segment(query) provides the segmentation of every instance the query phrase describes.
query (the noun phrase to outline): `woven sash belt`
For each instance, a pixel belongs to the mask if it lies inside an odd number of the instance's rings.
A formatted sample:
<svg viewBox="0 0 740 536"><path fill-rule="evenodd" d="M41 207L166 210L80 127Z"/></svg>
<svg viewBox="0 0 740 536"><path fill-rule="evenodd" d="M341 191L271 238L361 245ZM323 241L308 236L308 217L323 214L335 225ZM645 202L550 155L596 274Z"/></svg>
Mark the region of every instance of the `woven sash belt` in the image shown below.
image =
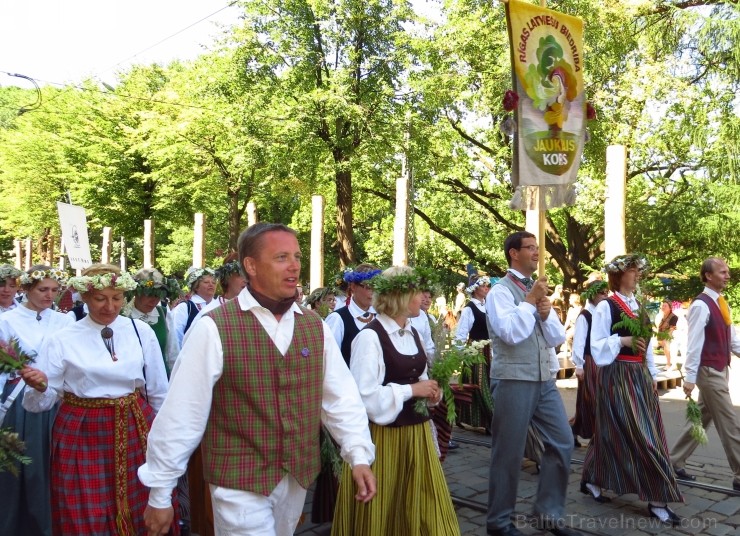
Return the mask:
<svg viewBox="0 0 740 536"><path fill-rule="evenodd" d="M146 451L148 425L138 402L140 395L138 388L136 391L123 397L113 399L95 398L81 398L69 392L64 393L64 402L72 406L93 409L105 408L113 406L115 410L115 432L114 436L115 448L115 458L116 514L116 522L119 536L135 535L136 533L128 503L127 488L127 476L128 414L129 410L133 413L139 438L144 455Z"/></svg>
<svg viewBox="0 0 740 536"><path fill-rule="evenodd" d="M641 356L621 354L617 355L617 361L642 363L644 360L643 356Z"/></svg>

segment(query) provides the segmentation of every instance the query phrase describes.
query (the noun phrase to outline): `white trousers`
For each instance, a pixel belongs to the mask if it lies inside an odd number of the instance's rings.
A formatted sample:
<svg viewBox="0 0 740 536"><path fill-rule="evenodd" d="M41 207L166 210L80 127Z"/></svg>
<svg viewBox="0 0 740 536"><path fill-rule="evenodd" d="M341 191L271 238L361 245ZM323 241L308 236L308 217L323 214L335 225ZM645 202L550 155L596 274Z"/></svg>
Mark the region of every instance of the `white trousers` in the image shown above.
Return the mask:
<svg viewBox="0 0 740 536"><path fill-rule="evenodd" d="M268 496L211 485L209 485L213 504L215 536L292 536L299 521L305 501L306 491L291 475L286 475Z"/></svg>

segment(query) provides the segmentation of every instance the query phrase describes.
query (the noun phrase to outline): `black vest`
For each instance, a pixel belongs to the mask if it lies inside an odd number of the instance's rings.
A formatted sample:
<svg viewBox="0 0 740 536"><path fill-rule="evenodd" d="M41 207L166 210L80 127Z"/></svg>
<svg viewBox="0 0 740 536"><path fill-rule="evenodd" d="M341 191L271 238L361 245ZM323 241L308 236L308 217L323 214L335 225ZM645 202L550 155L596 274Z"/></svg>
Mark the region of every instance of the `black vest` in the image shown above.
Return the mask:
<svg viewBox="0 0 740 536"><path fill-rule="evenodd" d="M489 340L489 336L486 319L486 314L480 311L476 305L470 300L466 306L472 310L474 318L473 324L469 332L468 339L472 341Z"/></svg>
<svg viewBox="0 0 740 536"><path fill-rule="evenodd" d="M351 344L355 337L359 334L360 330L357 326L355 320L349 311L348 306L344 306L335 311L342 319L344 327L344 333L340 348L343 357L348 367L349 367L351 354Z"/></svg>
<svg viewBox="0 0 740 536"><path fill-rule="evenodd" d="M587 330L585 342L584 347L584 356L592 356L591 345L591 335L592 317L592 313L583 308L580 315L584 317L587 323Z"/></svg>

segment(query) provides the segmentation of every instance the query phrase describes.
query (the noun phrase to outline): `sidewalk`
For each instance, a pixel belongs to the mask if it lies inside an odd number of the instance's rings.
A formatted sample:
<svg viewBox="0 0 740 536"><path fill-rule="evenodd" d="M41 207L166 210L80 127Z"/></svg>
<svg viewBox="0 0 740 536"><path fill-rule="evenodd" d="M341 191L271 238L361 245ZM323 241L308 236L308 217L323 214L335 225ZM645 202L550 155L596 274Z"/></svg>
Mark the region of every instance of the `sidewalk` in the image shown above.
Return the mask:
<svg viewBox="0 0 740 536"><path fill-rule="evenodd" d="M566 524L584 533L614 536L621 535L689 535L740 536L740 496L734 496L716 491L681 485L686 503L670 505L685 520L681 526L673 528L647 517L646 503L639 501L635 495L615 496L607 491L606 495L614 498L611 503L599 504L578 491L582 465L575 460L583 460L586 450L585 446L574 450L570 481L566 503ZM484 446L461 443L460 448L451 452L443 465L451 495L483 505L487 503L489 455L491 450ZM696 475L699 482L731 489L733 477L715 429L708 430L709 444L700 446L689 460L687 470ZM529 519L538 481L535 464L523 461L514 522L526 535L547 534L535 529ZM661 409L669 448L679 435L685 422L685 398L681 388L661 392ZM462 534L466 536L485 536L485 513L469 507L456 506ZM574 413L576 393L576 379L558 380L558 385L569 415ZM317 526L310 523L310 491L306 506L306 519L295 533L301 535L329 535L330 523ZM740 407L740 359L733 358L730 386L734 404ZM454 435L461 438L489 442L489 437L455 428ZM387 535L392 536L416 536L412 535Z"/></svg>

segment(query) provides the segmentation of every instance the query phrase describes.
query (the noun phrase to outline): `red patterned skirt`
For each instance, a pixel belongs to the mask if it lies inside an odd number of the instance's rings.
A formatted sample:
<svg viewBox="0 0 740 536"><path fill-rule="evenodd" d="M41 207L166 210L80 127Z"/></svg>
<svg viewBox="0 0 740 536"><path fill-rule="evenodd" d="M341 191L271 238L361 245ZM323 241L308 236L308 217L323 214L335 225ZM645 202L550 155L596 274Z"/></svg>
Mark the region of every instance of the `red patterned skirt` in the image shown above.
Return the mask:
<svg viewBox="0 0 740 536"><path fill-rule="evenodd" d="M51 485L53 532L60 535L79 534L146 535L143 516L148 500L149 491L138 479L137 470L145 461L147 435L154 417L154 412L139 392L117 399L83 399L66 393L53 427L52 440ZM171 534L180 534L175 520Z"/></svg>

